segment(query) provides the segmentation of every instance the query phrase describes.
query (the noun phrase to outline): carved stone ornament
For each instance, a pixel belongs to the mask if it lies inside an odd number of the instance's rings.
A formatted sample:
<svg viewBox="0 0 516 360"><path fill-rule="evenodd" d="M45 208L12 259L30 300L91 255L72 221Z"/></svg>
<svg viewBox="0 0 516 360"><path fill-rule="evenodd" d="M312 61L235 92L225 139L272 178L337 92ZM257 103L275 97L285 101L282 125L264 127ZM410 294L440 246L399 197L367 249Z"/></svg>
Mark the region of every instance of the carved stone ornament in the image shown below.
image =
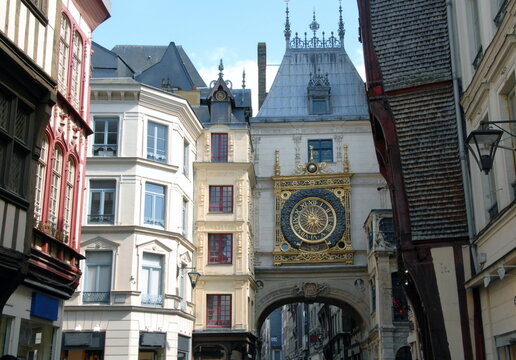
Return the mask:
<svg viewBox="0 0 516 360"><path fill-rule="evenodd" d="M294 286L294 293L295 295L307 298L314 298L318 296L321 296L329 292L329 286L327 283L323 283L303 282Z"/></svg>

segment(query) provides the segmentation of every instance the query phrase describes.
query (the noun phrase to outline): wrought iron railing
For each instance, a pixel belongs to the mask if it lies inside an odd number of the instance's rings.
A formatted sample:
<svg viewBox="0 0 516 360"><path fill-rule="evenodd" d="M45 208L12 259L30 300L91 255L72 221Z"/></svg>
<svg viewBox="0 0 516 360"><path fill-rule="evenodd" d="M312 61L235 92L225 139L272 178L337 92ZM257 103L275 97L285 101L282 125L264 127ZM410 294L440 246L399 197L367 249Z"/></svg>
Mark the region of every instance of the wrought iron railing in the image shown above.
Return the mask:
<svg viewBox="0 0 516 360"><path fill-rule="evenodd" d="M501 24L505 15L507 6L509 2L509 0L504 0L500 7L500 8L495 17L493 20L497 27L499 27Z"/></svg>
<svg viewBox="0 0 516 360"><path fill-rule="evenodd" d="M484 54L483 53L483 49L481 45L478 51L472 64L475 70L477 70L480 65L481 62Z"/></svg>
<svg viewBox="0 0 516 360"><path fill-rule="evenodd" d="M99 214L91 215L92 214L88 215L88 223L93 224L113 224L114 222L114 214Z"/></svg>
<svg viewBox="0 0 516 360"><path fill-rule="evenodd" d="M94 144L92 150L93 148L93 155L96 156L117 156L117 152L118 148L117 144Z"/></svg>
<svg viewBox="0 0 516 360"><path fill-rule="evenodd" d="M498 214L498 205L496 201L488 210L488 212L490 220L491 220L497 216Z"/></svg>
<svg viewBox="0 0 516 360"><path fill-rule="evenodd" d="M162 219L148 218L144 218L144 223L147 224L155 226L164 227L164 220Z"/></svg>
<svg viewBox="0 0 516 360"><path fill-rule="evenodd" d="M105 303L109 304L110 302L110 292L83 292L83 303Z"/></svg>
<svg viewBox="0 0 516 360"><path fill-rule="evenodd" d="M153 306L163 306L164 295L150 294L142 294L141 297L141 303L142 305Z"/></svg>

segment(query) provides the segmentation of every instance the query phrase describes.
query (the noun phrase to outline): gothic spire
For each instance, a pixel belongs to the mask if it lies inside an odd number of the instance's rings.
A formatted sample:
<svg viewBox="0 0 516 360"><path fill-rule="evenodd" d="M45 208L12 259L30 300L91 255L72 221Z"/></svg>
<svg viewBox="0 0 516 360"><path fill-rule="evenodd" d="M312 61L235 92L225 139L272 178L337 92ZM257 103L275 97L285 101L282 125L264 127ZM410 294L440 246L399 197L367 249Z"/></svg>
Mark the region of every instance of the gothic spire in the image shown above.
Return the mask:
<svg viewBox="0 0 516 360"><path fill-rule="evenodd" d="M344 36L345 32L343 20L342 15L342 9L341 0L339 0L339 27L338 31L340 43L341 47L344 47Z"/></svg>
<svg viewBox="0 0 516 360"><path fill-rule="evenodd" d="M223 61L224 60L220 59L220 63L218 67L219 73L219 78L223 78L223 72L222 72L224 69Z"/></svg>
<svg viewBox="0 0 516 360"><path fill-rule="evenodd" d="M286 43L287 49L290 41L291 32L290 27L289 16L288 1L290 0L285 0L286 4L286 17L285 28L284 32Z"/></svg>

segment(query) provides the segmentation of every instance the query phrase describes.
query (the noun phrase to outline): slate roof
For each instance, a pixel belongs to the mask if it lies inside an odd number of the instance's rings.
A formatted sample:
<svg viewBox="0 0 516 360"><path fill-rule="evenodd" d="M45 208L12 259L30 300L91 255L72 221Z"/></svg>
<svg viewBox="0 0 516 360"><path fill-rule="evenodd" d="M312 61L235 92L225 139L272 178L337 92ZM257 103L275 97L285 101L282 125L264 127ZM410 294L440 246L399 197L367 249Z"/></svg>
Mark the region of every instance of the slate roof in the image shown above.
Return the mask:
<svg viewBox="0 0 516 360"><path fill-rule="evenodd" d="M286 118L290 121L297 121L338 120L369 119L368 110L363 81L343 48L318 48L296 49L289 47L286 51L271 88L258 113L252 122L273 121L282 121ZM331 88L331 99L332 113L328 115L309 115L307 89L311 74L328 74L328 78Z"/></svg>
<svg viewBox="0 0 516 360"><path fill-rule="evenodd" d="M428 240L462 238L467 237L467 230L457 134L455 107L452 85L450 50L449 51L445 0L371 0L371 25L373 45L380 67L384 89L387 95L389 109L393 116L399 145L402 171L409 208L409 215L413 240Z"/></svg>
<svg viewBox="0 0 516 360"><path fill-rule="evenodd" d="M185 90L190 90L197 87L205 87L206 85L181 46L176 46L173 41L167 46L150 46L128 45L117 45L111 50L121 57L135 72L135 79L145 84L155 87L160 88L164 79L169 79L171 87L176 87Z"/></svg>
<svg viewBox="0 0 516 360"><path fill-rule="evenodd" d="M440 86L426 88L424 87L412 92L400 93L388 96L390 107L395 119L401 158L402 168L409 209L409 215L413 240L444 239L467 236L466 217L457 141L457 133L452 83L445 83Z"/></svg>
<svg viewBox="0 0 516 360"><path fill-rule="evenodd" d="M382 65L382 73L385 91L422 85L451 79L451 71L446 8L444 0L371 0L371 17L374 46L379 60Z"/></svg>
<svg viewBox="0 0 516 360"><path fill-rule="evenodd" d="M115 53L105 48L94 42L92 42L93 57L91 57L92 65L92 78L105 78L128 77L132 78L133 74L133 70Z"/></svg>

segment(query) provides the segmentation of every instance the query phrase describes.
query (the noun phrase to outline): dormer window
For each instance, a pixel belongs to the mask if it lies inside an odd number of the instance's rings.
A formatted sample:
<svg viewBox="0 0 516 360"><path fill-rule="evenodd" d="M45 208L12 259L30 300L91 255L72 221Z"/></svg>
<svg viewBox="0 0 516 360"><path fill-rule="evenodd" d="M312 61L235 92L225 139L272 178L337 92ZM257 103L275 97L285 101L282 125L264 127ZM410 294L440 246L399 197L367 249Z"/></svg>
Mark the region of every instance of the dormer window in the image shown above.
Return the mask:
<svg viewBox="0 0 516 360"><path fill-rule="evenodd" d="M308 99L308 110L309 114L313 115L317 115L328 114L332 112L331 108L330 97L331 87L328 78L328 74L323 75L319 72L314 75L311 72L310 79L307 89Z"/></svg>

